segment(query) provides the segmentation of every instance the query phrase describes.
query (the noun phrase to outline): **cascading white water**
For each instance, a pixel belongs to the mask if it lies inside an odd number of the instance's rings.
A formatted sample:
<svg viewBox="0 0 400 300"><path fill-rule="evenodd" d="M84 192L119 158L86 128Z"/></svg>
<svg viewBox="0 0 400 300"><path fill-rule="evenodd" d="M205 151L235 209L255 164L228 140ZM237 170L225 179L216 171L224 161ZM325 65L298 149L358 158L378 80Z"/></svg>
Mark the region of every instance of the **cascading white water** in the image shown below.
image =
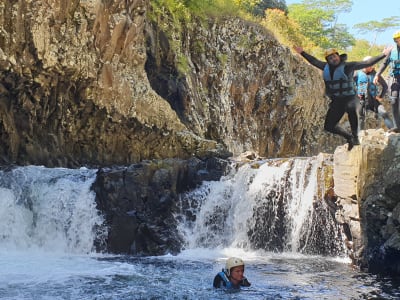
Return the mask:
<svg viewBox="0 0 400 300"><path fill-rule="evenodd" d="M269 160L256 164L257 168L250 164L244 165L232 174L224 177L221 181L204 183L200 188L182 197L182 211L188 216L182 224L181 230L186 238L188 248L204 247L209 248L237 247L281 251L317 253L335 252L343 246L338 233L339 228L328 211L325 203L321 197L324 193L322 185L318 185L318 171L321 166L322 156L306 158L295 158L276 160ZM184 212L188 207L192 208L190 214ZM314 207L323 207L317 214ZM325 228L318 228L319 223L324 223ZM332 248L332 243L337 245Z"/></svg>
<svg viewBox="0 0 400 300"><path fill-rule="evenodd" d="M293 195L288 200L287 212L290 217L290 223L288 235L289 235L288 242L289 249L292 251L296 251L300 250L300 237L303 236L307 237L309 235L302 233L311 227L313 203L316 199L318 189L317 186L317 170L319 163L315 157L310 159L297 159L293 161L293 165L290 173L289 180L291 180L289 195Z"/></svg>
<svg viewBox="0 0 400 300"><path fill-rule="evenodd" d="M315 230L316 208L311 198L319 200L314 191L316 184L315 177L317 158L267 161L258 170L249 165L241 167L235 174L225 177L221 182L208 182L182 199L182 210L187 218L182 224L191 247L176 256L168 255L161 257L130 257L91 253L97 229L103 222L95 207L94 193L89 190L96 175L96 170L49 169L38 167L21 167L0 173L0 298L9 300L92 299L129 300L134 299L355 299L381 296L385 299L399 299L399 287L386 283L377 282L364 274L359 276L341 260L332 257L294 253L273 253L266 251L278 243L269 244L269 240L281 239L287 249L301 250L314 242L312 238L305 239L304 235L312 237ZM220 271L227 256L241 256L246 262L246 275L253 284L250 288L234 294L211 288L215 273ZM324 217L323 232L329 232L332 228L327 228L328 218ZM376 286L384 286L393 297L385 292L377 291ZM292 194L301 194L300 198L293 199Z"/></svg>
<svg viewBox="0 0 400 300"><path fill-rule="evenodd" d="M72 253L86 253L92 251L94 239L99 232L95 229L100 227L104 219L99 215L95 207L95 194L90 189L96 175L96 170L89 170L84 168L77 170L59 168L51 169L42 167L30 166L28 167L19 167L9 171L0 171L0 250L24 250L31 249L46 251Z"/></svg>

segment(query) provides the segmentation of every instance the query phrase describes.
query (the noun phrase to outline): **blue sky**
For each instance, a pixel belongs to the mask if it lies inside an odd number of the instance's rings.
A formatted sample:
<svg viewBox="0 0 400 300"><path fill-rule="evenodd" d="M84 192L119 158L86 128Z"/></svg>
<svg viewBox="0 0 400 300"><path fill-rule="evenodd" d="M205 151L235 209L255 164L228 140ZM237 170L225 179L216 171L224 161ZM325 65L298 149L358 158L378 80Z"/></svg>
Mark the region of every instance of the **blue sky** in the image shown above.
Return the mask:
<svg viewBox="0 0 400 300"><path fill-rule="evenodd" d="M352 28L354 24L367 22L373 20L378 21L382 21L382 19L394 16L400 16L400 0L353 0L352 12L348 13L341 13L338 17L338 23L346 24L349 30L349 32L359 39L365 39L373 43L374 34L360 35ZM395 28L389 29L385 32L379 34L376 41L380 45L388 45L393 44L392 36L394 32L400 30L400 25L399 28ZM301 0L285 0L286 4L289 5L295 3L299 3L304 2Z"/></svg>

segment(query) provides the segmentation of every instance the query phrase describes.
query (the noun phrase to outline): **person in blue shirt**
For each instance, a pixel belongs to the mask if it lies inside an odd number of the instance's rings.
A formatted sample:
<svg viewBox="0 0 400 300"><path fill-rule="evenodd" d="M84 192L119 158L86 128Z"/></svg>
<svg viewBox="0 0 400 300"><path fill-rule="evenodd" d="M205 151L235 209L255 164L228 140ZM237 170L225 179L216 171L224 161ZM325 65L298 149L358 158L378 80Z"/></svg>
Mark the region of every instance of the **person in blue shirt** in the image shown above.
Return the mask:
<svg viewBox="0 0 400 300"><path fill-rule="evenodd" d="M229 257L226 262L226 268L224 269L216 275L213 282L213 286L216 288L239 289L242 287L249 287L251 284L244 275L244 268L245 266L243 261L241 258L233 257Z"/></svg>
<svg viewBox="0 0 400 300"><path fill-rule="evenodd" d="M376 73L374 66L369 66L357 72L355 78L355 82L357 86L357 95L360 100L361 108L360 116L361 122L360 126L363 131L365 126L366 111L368 110L374 112L379 116L382 117L386 126L389 130L393 127L393 123L390 117L382 103L383 101L383 97L387 91L388 87L386 82L380 75L377 83L382 87L380 92L378 96L378 86L374 82L374 80ZM367 61L371 59L371 56L368 56L363 59L363 61Z"/></svg>
<svg viewBox="0 0 400 300"><path fill-rule="evenodd" d="M400 31L398 31L393 34L393 39L396 45L386 57L376 74L374 80L375 85L378 82L379 78L386 68L390 65L388 82L389 90L389 98L392 106L392 110L395 126L389 131L396 133L400 133L400 76Z"/></svg>

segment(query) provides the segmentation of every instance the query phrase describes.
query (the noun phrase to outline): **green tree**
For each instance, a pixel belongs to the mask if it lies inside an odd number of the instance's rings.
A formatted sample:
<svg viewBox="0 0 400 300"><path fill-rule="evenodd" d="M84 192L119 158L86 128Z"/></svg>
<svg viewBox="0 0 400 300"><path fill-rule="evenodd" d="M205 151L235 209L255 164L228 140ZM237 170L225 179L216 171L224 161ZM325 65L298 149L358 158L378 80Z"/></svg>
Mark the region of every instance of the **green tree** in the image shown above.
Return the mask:
<svg viewBox="0 0 400 300"><path fill-rule="evenodd" d="M319 8L311 8L305 4L293 4L288 6L289 14L288 13L289 18L295 20L298 25L299 23L300 32L311 40L316 44L320 45L323 47L329 42L326 36L326 32L324 28L324 22L332 18L332 15L324 10Z"/></svg>
<svg viewBox="0 0 400 300"><path fill-rule="evenodd" d="M374 33L374 37L372 45L376 45L376 40L380 33L384 32L389 29L397 27L400 25L400 18L397 16L393 16L391 17L382 19L382 21L370 21L362 23L354 24L353 28L357 29L358 32L362 34L367 33Z"/></svg>
<svg viewBox="0 0 400 300"><path fill-rule="evenodd" d="M331 48L333 47L341 49L345 49L349 47L350 45L354 45L356 40L355 39L352 34L348 33L347 26L343 24L336 24L335 26L327 29L325 31L326 36L328 40L328 44L323 48Z"/></svg>
<svg viewBox="0 0 400 300"><path fill-rule="evenodd" d="M355 45L351 47L351 50L347 52L348 56L348 59L352 61L359 61L363 59L364 57L369 56L376 56L382 53L383 47L381 47L371 44L369 41L362 39L358 40L356 40Z"/></svg>
<svg viewBox="0 0 400 300"><path fill-rule="evenodd" d="M283 11L287 14L287 7L285 1L286 0L260 0L254 7L251 13L257 16L261 16L264 17L265 15L265 11L268 9L278 9Z"/></svg>
<svg viewBox="0 0 400 300"><path fill-rule="evenodd" d="M300 26L302 33L314 42L324 48L335 47L346 48L354 44L355 40L353 36L349 33L346 24L337 24L338 17L340 13L351 11L352 1L350 0L305 0L299 4L293 4L288 6L289 13L289 17L295 19Z"/></svg>
<svg viewBox="0 0 400 300"><path fill-rule="evenodd" d="M286 0L234 0L233 2L240 7L246 11L252 14L252 15L264 17L266 9L279 9L283 11L287 12L287 7L285 1Z"/></svg>
<svg viewBox="0 0 400 300"><path fill-rule="evenodd" d="M287 14L283 10L277 9L266 9L266 15L261 22L261 24L268 28L281 43L287 45L290 49L295 45L301 45L309 53L313 55L318 56L323 52L321 48L313 43L310 39L302 34L299 28L299 24L293 19L289 18Z"/></svg>

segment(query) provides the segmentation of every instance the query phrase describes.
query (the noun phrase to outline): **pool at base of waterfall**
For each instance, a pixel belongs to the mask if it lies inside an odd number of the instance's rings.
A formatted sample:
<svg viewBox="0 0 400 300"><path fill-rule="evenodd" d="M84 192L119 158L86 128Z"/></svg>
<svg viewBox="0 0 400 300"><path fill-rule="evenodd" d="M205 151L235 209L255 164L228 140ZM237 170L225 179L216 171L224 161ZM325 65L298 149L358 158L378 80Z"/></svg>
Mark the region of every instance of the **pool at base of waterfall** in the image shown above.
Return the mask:
<svg viewBox="0 0 400 300"><path fill-rule="evenodd" d="M232 248L215 250L209 249L195 249L187 250L176 256L169 255L160 257L139 257L103 255L96 254L82 255L47 253L38 251L24 252L0 252L0 299L53 299L113 299L117 300L130 299L400 299L400 283L390 279L378 278L373 275L361 272L351 267L347 259L310 256L293 253L252 252ZM245 275L252 284L250 288L244 288L234 293L212 287L213 278L224 267L225 259L230 256L239 256L245 260Z"/></svg>

